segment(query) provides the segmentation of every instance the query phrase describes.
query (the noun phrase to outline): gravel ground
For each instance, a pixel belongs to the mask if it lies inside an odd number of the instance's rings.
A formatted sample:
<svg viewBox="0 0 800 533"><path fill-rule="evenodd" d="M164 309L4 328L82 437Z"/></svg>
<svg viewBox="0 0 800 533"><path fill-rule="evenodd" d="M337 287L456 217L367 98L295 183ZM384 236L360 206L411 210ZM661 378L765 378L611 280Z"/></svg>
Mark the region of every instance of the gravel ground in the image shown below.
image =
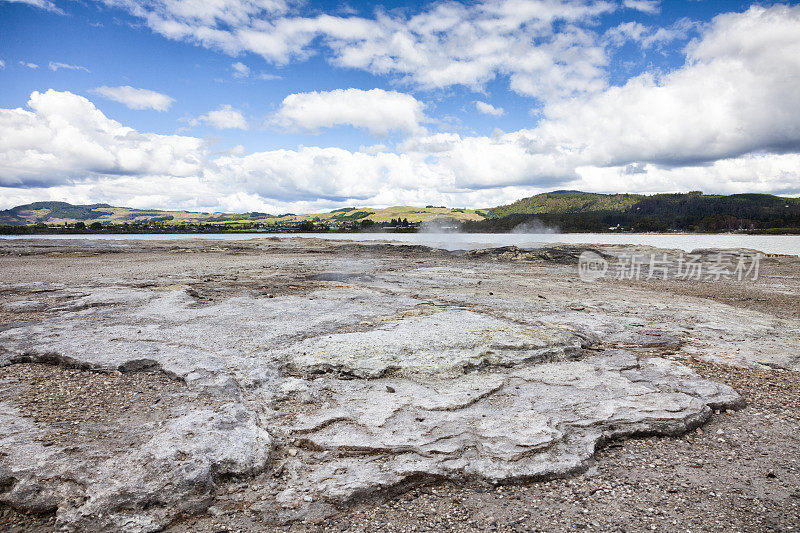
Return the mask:
<svg viewBox="0 0 800 533"><path fill-rule="evenodd" d="M120 433L116 428L144 415L157 420L184 399L177 396L182 388L178 383L159 372L146 372L130 374L115 373L105 374L42 364L18 364L0 368L0 395L10 398L21 414L50 429L45 445L56 440L77 444L81 441L100 439L116 439ZM145 435L136 435L140 442L119 442L114 445L140 445Z"/></svg>
<svg viewBox="0 0 800 533"><path fill-rule="evenodd" d="M182 384L159 371L101 373L47 364L24 363L0 367L0 398L9 400L21 414L48 428L42 440L44 446L68 443L74 450L98 443L107 448L120 448L141 446L152 434L152 426L162 420L169 418L173 410L180 409L188 402L198 402L210 406L217 405L209 398L188 393ZM39 516L19 512L0 505L0 531L17 532L29 531L47 532L56 530L54 515Z"/></svg>
<svg viewBox="0 0 800 533"><path fill-rule="evenodd" d="M300 524L276 529L244 503L238 512L186 518L171 526L172 532L269 531L488 531L797 531L800 527L800 373L768 368L742 368L682 358L680 352L672 356L710 379L731 385L747 400L747 408L713 417L708 424L682 437L628 439L605 446L585 473L569 478L501 486L444 483L417 487L392 497L354 503L318 524ZM155 417L185 400L180 384L157 372L110 375L48 365L21 364L0 368L0 396L11 399L25 415L52 427L51 438L67 439L76 444L95 438L115 439L114 426L150 412ZM168 249L173 265L152 271L160 255L148 260L129 259L128 254L89 256L47 256L54 264L51 282L58 282L74 257L87 257L97 269L107 269L143 286L191 283L201 300L223 298L241 291L261 290L277 295L309 291L312 287L299 265L316 259L298 253L286 271L264 271L260 262L269 249L237 258L240 271L213 273L190 262L194 249ZM785 317L799 317L797 262L772 264L759 282L745 287L727 284L662 282L620 283L638 288L704 298ZM55 532L53 516L32 516L0 506L0 531ZM7 271L22 280L41 278L35 263L14 261ZM7 322L40 319L41 310L0 314L0 326ZM220 248L218 262L226 265L230 255L248 251L244 244ZM409 255L405 260L449 265L462 260ZM185 264L197 281L174 277L175 264ZM563 276L563 269L546 267L541 276ZM13 289L5 297L21 297ZM228 492L224 483L219 493Z"/></svg>

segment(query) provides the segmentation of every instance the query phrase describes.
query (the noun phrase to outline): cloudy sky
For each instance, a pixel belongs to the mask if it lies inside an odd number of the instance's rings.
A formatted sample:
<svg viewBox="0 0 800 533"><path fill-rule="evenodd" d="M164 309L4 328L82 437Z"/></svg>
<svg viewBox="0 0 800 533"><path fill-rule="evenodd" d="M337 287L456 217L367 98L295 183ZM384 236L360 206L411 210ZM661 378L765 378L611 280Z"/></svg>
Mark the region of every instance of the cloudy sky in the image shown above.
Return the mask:
<svg viewBox="0 0 800 533"><path fill-rule="evenodd" d="M728 0L507 0L415 2L404 0L380 2L281 0L0 0L0 209L40 199L191 210L310 212L345 206L436 205L486 208L544 191L571 189L599 192L664 192L700 190L710 193L761 192L800 196L800 0L781 3Z"/></svg>

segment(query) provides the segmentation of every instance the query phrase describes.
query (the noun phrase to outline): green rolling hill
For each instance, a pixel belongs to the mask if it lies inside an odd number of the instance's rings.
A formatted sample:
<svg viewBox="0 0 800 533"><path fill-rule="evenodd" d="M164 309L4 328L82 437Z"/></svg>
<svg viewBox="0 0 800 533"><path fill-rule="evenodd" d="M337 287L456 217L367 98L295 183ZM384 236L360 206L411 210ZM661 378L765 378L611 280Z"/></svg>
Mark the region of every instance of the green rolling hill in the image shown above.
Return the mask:
<svg viewBox="0 0 800 533"><path fill-rule="evenodd" d="M358 222L367 219L377 223L388 222L393 219L405 219L412 223L424 222L439 218L447 218L462 221L475 221L485 218L475 210L441 207L426 207L396 206L384 208L343 208L324 213L274 215L256 212L246 213L209 213L181 211L144 210L125 207L114 207L107 204L73 205L65 202L37 202L0 211L0 226L19 226L39 224L57 225L98 222L105 225L110 224L157 222L167 225L194 224L208 224L213 225L258 223L265 224L284 224L299 223L304 221L330 223Z"/></svg>

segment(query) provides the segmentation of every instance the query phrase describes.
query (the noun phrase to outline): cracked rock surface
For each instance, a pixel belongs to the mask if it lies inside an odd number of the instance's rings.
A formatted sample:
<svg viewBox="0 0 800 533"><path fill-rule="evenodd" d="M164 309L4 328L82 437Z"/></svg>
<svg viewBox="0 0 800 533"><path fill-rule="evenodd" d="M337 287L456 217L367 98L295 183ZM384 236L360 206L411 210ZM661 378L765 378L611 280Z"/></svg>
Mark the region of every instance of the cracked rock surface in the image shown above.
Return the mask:
<svg viewBox="0 0 800 533"><path fill-rule="evenodd" d="M493 483L547 478L581 471L601 444L634 435L679 435L704 423L715 409L741 408L744 402L732 388L699 377L672 356L684 350L711 359L727 357L711 347L711 336L720 337L723 348L736 339L755 353L764 328L781 326L797 336L796 319L787 316L777 325L755 312L719 303L698 323L701 300L661 301L627 287L617 300L601 303L601 294L573 286L575 269L555 261L560 275L548 278L534 264L523 273L477 255L455 257L424 249L374 249L327 243L265 240L203 248L201 244L133 243L87 257L44 255L32 244L25 257L0 258L5 281L0 287L0 422L7 430L0 438L0 502L22 509L55 513L59 525L76 530L156 531L183 515L213 510L227 483L244 481L251 486L245 504L279 523L327 516L339 505L437 479L476 480ZM749 313L762 321L747 327L724 325L722 315ZM33 367L44 376L37 388L21 377ZM746 350L736 355L746 364L759 364ZM79 412L68 412L71 402L86 402ZM791 356L777 355L772 359L793 365ZM556 251L540 257L565 257Z"/></svg>
<svg viewBox="0 0 800 533"><path fill-rule="evenodd" d="M304 489L347 500L354 489L373 490L376 477L381 485L393 485L414 474L458 479L474 477L494 481L544 477L576 471L593 454L597 444L618 437L637 434L680 434L704 422L712 412L709 406L734 407L740 399L728 386L707 382L680 365L656 359L640 363L631 353L619 351L612 354L570 362L532 364L508 370L468 374L462 378L423 380L395 379L370 380L354 383L329 380L324 385L335 404L331 408L300 417L297 424L289 430L299 446L311 454L329 452L331 458L306 477ZM298 471L306 470L302 464L291 464ZM376 457L382 457L378 466L373 465Z"/></svg>

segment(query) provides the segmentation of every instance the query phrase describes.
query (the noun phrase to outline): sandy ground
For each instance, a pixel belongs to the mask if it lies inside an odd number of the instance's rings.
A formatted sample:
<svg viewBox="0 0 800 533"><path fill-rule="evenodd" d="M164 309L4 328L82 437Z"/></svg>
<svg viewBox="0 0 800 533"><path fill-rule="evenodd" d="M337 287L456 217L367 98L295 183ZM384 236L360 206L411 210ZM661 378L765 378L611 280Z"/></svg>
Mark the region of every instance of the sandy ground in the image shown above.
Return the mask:
<svg viewBox="0 0 800 533"><path fill-rule="evenodd" d="M600 449L588 471L568 478L493 486L474 482L458 484L442 481L351 504L319 522L278 526L246 504L247 480L222 481L217 498L229 510L184 517L171 524L169 531L262 531L266 530L397 531L575 531L793 531L800 526L800 372L758 364L748 368L704 360L673 346L656 345L651 349L661 356L682 361L704 377L733 386L745 399L748 407L715 415L709 423L683 436L622 440ZM40 282L44 290L53 284L123 284L140 287L189 286L199 300L218 301L243 293L270 296L305 294L339 280L318 274L352 269L386 272L432 269L473 272L476 294L501 297L509 279L535 278L529 288L545 301L590 308L604 302L632 313L650 293L654 301L693 298L790 319L800 318L800 260L777 256L765 259L758 282L619 281L608 279L589 285L578 282L575 265L543 260L517 260L493 256L460 256L414 247L363 246L332 243L265 240L239 243L202 242L94 243L78 247L59 242L12 241L0 245L0 302L11 302L25 295L12 284ZM12 399L23 415L52 428L52 439L65 439L79 447L86 439L115 439L113 424L124 424L128 413L146 412L155 418L174 401L214 402L182 391L181 384L158 372L113 375L44 364L20 364L0 368L0 399ZM54 516L28 514L0 507L0 529L7 531L54 531ZM48 313L47 307L0 310L0 327L40 320ZM799 351L800 346L786 345L786 352Z"/></svg>

